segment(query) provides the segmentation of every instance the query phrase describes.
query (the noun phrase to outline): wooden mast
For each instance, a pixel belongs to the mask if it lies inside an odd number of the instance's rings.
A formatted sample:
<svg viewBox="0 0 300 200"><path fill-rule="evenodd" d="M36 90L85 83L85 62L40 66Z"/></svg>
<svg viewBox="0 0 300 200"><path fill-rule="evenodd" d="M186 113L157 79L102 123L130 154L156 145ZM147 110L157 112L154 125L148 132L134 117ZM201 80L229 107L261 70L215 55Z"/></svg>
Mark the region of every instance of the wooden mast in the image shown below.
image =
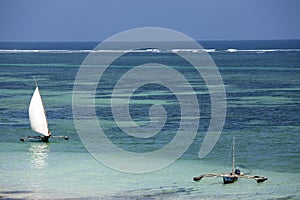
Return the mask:
<svg viewBox="0 0 300 200"><path fill-rule="evenodd" d="M235 168L235 136L233 137L232 148L232 174L234 174Z"/></svg>

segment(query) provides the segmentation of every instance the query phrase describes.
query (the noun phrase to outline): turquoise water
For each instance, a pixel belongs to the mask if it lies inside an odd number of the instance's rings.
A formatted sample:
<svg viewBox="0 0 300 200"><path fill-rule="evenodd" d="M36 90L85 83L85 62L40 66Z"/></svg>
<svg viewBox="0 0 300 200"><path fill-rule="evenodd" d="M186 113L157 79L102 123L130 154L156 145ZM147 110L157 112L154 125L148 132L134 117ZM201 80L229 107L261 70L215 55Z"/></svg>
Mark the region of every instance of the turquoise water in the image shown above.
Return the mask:
<svg viewBox="0 0 300 200"><path fill-rule="evenodd" d="M149 119L148 112L150 106L154 104L164 105L169 115L165 126L158 135L147 140L135 139L124 134L114 121L110 108L110 96L113 88L119 78L134 65L156 61L172 66L189 79L198 97L201 115L198 133L192 144L181 158L168 167L151 173L141 174L122 173L107 167L91 156L82 143L73 123L72 104L73 83L80 65L96 43L0 43L0 50L0 153L0 197L7 198L43 199L54 198L108 198L163 199L214 199L218 198L229 199L300 199L300 149L299 145L300 121L300 78L300 40L292 41L215 41L200 43L207 49L216 49L209 53L218 67L224 82L227 98L227 112L226 121L220 139L210 154L203 159L198 159L198 153L210 119L210 100L208 91L201 77L195 75L195 70L185 62L168 52L157 53L141 52L132 53L116 61L103 77L98 86L96 94L96 112L101 125L111 140L121 148L135 152L145 152L161 148L174 137L180 118L179 105L175 95L166 88L153 84L146 85L135 92L131 99L132 118L140 125L146 125ZM28 105L35 86L32 76L36 77L45 104L50 129L54 135L69 135L70 141L53 140L49 143L23 143L19 141L20 137L33 134L30 129L28 118ZM223 185L221 178L208 178L198 182L193 182L191 177L206 173L220 173L230 171L230 146L233 135L236 137L236 163L245 172L254 175L268 176L269 180L259 185L253 180L241 180L231 185ZM230 52L226 49L236 49L236 52ZM123 103L121 98L119 104Z"/></svg>

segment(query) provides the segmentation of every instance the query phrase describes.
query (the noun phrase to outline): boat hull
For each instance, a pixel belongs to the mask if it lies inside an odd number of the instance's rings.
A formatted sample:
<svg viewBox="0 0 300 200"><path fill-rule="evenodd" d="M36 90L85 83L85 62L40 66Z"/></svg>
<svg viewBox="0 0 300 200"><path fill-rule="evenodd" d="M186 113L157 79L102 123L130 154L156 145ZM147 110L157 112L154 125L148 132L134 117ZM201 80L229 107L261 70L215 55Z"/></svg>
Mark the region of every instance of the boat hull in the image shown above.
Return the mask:
<svg viewBox="0 0 300 200"><path fill-rule="evenodd" d="M50 142L48 141L49 139L50 138L58 138L67 140L70 138L67 136L54 136L50 135L52 136L29 136L22 138L19 139L24 142L24 141L35 142Z"/></svg>
<svg viewBox="0 0 300 200"><path fill-rule="evenodd" d="M231 177L223 177L223 182L224 184L228 184L233 183L238 180L238 177L233 177L235 176Z"/></svg>
<svg viewBox="0 0 300 200"><path fill-rule="evenodd" d="M50 137L44 136L28 136L24 138L20 138L21 141L38 142L48 142L48 138Z"/></svg>

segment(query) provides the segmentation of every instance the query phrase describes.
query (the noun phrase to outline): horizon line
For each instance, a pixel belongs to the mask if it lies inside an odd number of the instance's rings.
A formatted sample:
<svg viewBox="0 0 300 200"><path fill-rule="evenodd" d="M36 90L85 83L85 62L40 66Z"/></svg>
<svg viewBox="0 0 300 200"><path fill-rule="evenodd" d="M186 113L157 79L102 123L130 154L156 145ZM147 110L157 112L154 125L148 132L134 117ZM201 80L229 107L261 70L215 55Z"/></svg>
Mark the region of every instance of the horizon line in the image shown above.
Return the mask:
<svg viewBox="0 0 300 200"><path fill-rule="evenodd" d="M57 43L77 43L75 42L82 43L89 43L87 42L94 43L100 43L106 40L99 41L93 40L40 40L34 41L30 40L26 41L22 40L17 40L1 41L0 39L0 43L35 43L33 42L40 43L45 43L47 42L52 43L50 42ZM231 41L271 41L296 40L300 40L300 38L284 38L280 39L281 38L277 39L197 39L196 41L200 42L213 41L226 41L230 42ZM171 42L173 41L169 41L167 42ZM126 42L125 40L124 42ZM177 40L176 42L178 42Z"/></svg>

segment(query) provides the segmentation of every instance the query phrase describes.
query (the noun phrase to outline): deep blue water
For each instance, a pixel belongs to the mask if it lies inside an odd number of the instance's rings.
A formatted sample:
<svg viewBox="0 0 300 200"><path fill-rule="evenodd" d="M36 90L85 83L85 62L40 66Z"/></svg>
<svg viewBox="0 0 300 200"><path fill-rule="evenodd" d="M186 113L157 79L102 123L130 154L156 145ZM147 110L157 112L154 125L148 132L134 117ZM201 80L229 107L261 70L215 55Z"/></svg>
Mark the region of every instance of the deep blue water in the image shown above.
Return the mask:
<svg viewBox="0 0 300 200"><path fill-rule="evenodd" d="M205 41L200 43L204 48L210 50L209 54L216 64L221 74L225 86L227 99L227 112L225 124L220 138L213 150L203 161L205 166L224 166L230 169L229 153L232 137L236 137L236 163L249 171L254 170L273 174L285 172L299 176L300 162L300 54L300 40L278 40L276 41ZM53 133L68 135L71 139L67 142L56 141L45 148L47 155L44 161L49 166L64 169L62 159L59 163L54 160L60 155L74 157L69 164L89 154L81 142L73 122L72 105L72 98L73 86L79 67L89 53L98 43L92 42L70 43L0 43L0 128L0 149L1 153L0 172L1 176L0 185L8 191L23 187L39 194L47 194L45 186L39 185L30 187L24 186L28 177L22 177L24 181L18 184L12 184L20 175L22 167L35 173L33 169L27 164L34 162L34 157L26 161L17 155L31 155L35 150L31 148L30 144L18 142L20 137L33 134L30 129L28 118L28 107L35 85L32 76L36 78L45 104L50 128ZM204 135L207 130L210 119L211 107L209 93L204 81L188 63L171 52L131 52L115 61L111 67L106 70L97 87L96 96L97 106L96 111L99 122L110 140L121 148L134 152L147 152L159 149L169 143L176 134L180 120L180 106L175 95L166 87L156 84L148 84L137 89L131 99L130 109L132 118L138 123L145 125L149 119L149 108L154 104L162 104L167 112L167 119L164 128L156 135L146 139L136 138L125 134L115 123L109 103L112 91L119 79L134 66L149 63L159 63L171 66L189 79L195 90L199 99L200 119L198 132L192 144L181 158L175 169L180 171L192 166L196 169L199 161L198 154ZM88 168L79 173L76 181L81 182L93 172L95 163L85 162L87 158L82 161L82 168ZM186 184L192 189L175 189L174 194L182 198L199 195L195 190L199 186ZM131 192L138 196L142 190L149 189L151 195L160 199L159 185L154 187L144 185ZM276 197L285 197L291 195L299 198L299 189L289 189L290 193L276 193ZM87 196L100 196L84 188ZM273 187L280 192L282 182ZM66 188L65 194L70 193L70 197L77 196ZM260 197L266 199L272 192L271 188L268 193ZM123 180L131 179L129 175L122 175ZM250 190L248 194L243 197L254 195L254 191ZM67 178L62 179L61 184L69 182ZM86 181L87 188L94 183ZM161 176L156 184L163 182ZM104 181L103 185L114 185ZM235 198L241 197L237 191ZM210 167L201 169L210 171ZM120 191L120 196L127 196ZM192 177L182 177L188 180ZM153 177L160 176L154 173ZM75 188L80 186L74 183ZM35 181L30 178L30 183ZM170 192L171 198L174 193ZM206 196L213 198L217 196Z"/></svg>

